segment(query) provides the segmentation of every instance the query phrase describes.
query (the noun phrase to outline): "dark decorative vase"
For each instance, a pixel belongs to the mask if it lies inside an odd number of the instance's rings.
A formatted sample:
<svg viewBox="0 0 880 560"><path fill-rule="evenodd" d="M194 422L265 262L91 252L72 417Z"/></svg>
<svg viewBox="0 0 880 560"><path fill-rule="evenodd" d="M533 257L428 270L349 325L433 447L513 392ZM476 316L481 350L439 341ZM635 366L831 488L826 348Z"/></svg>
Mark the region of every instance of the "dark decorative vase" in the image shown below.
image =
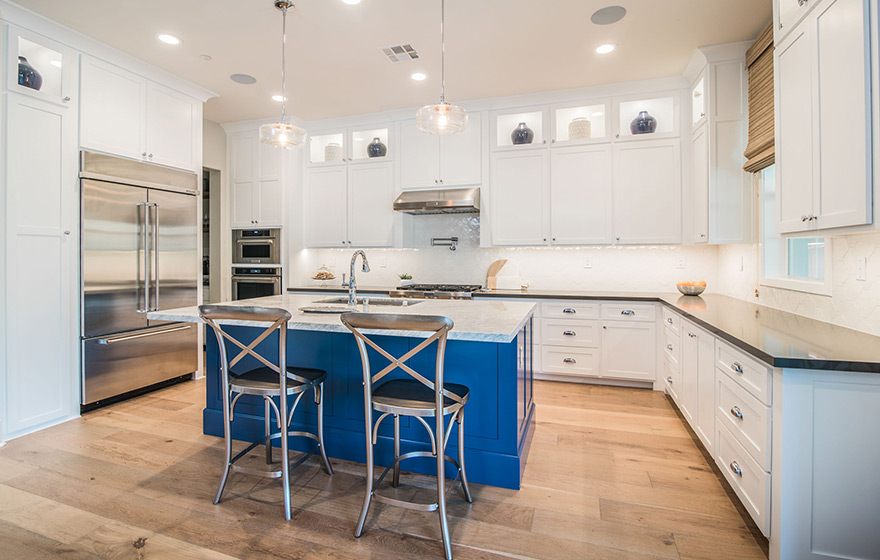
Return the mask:
<svg viewBox="0 0 880 560"><path fill-rule="evenodd" d="M631 123L630 127L632 135L654 133L656 129L657 123L656 119L646 111L640 111L638 115Z"/></svg>
<svg viewBox="0 0 880 560"><path fill-rule="evenodd" d="M43 79L40 73L32 66L29 63L25 57L19 55L18 60L18 84L38 91L40 90L43 82Z"/></svg>
<svg viewBox="0 0 880 560"><path fill-rule="evenodd" d="M368 144L367 149L368 157L373 158L378 157L382 157L386 156L387 152L387 148L385 144L381 142L380 138L376 137Z"/></svg>
<svg viewBox="0 0 880 560"><path fill-rule="evenodd" d="M525 122L520 122L511 134L511 140L514 145L528 144L532 143L534 136L533 130L528 127Z"/></svg>

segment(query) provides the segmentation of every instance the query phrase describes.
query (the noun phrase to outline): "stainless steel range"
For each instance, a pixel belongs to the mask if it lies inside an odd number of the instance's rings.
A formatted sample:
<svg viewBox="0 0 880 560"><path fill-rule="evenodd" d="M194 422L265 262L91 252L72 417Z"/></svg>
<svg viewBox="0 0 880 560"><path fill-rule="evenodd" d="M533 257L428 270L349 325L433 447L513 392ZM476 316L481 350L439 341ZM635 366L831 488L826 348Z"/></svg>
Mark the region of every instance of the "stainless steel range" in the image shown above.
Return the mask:
<svg viewBox="0 0 880 560"><path fill-rule="evenodd" d="M471 299L473 293L481 290L483 286L477 285L443 284L414 284L409 286L401 286L396 289L389 292L389 297L424 298L451 299Z"/></svg>

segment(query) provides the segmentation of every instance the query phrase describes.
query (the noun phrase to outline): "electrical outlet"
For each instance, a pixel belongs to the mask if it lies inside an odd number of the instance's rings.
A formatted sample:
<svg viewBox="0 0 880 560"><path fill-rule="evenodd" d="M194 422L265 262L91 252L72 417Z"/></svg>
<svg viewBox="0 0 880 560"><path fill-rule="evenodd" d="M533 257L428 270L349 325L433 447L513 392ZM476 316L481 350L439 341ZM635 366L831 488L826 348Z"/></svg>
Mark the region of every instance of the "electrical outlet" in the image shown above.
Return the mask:
<svg viewBox="0 0 880 560"><path fill-rule="evenodd" d="M587 269L591 269L592 267L592 257L590 256L584 256L583 263L583 267Z"/></svg>
<svg viewBox="0 0 880 560"><path fill-rule="evenodd" d="M379 267L382 268L386 268L387 266L387 258L385 257L380 257L379 262Z"/></svg>
<svg viewBox="0 0 880 560"><path fill-rule="evenodd" d="M857 263L856 278L857 281L866 281L867 277L866 273L867 261L867 257L862 257L857 259Z"/></svg>
<svg viewBox="0 0 880 560"><path fill-rule="evenodd" d="M741 256L739 263L739 267L738 270L739 272L743 272L744 270L744 257Z"/></svg>
<svg viewBox="0 0 880 560"><path fill-rule="evenodd" d="M685 261L684 257L677 257L676 262L676 268L679 269L684 269L685 267Z"/></svg>

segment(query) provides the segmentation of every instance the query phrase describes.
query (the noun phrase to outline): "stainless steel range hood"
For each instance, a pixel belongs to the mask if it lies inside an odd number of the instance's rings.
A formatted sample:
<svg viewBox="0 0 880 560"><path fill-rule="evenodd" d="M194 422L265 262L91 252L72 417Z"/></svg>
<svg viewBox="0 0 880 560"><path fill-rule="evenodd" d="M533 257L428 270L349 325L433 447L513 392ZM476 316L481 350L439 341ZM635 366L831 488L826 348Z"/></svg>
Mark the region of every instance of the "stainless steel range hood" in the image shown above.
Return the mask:
<svg viewBox="0 0 880 560"><path fill-rule="evenodd" d="M451 189L438 189L411 191L403 192L393 203L394 210L416 215L431 214L480 213L480 187L471 188Z"/></svg>

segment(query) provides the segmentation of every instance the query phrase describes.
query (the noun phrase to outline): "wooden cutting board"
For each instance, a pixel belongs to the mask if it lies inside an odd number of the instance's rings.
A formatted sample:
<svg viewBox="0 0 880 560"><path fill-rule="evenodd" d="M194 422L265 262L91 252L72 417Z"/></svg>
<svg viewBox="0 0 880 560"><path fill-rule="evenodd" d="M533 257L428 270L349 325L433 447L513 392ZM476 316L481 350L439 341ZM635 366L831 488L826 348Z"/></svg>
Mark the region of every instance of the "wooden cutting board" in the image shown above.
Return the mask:
<svg viewBox="0 0 880 560"><path fill-rule="evenodd" d="M507 259L501 259L492 263L488 269L487 278L487 282L486 287L489 289L496 289L496 279L497 275L501 270L507 262Z"/></svg>

